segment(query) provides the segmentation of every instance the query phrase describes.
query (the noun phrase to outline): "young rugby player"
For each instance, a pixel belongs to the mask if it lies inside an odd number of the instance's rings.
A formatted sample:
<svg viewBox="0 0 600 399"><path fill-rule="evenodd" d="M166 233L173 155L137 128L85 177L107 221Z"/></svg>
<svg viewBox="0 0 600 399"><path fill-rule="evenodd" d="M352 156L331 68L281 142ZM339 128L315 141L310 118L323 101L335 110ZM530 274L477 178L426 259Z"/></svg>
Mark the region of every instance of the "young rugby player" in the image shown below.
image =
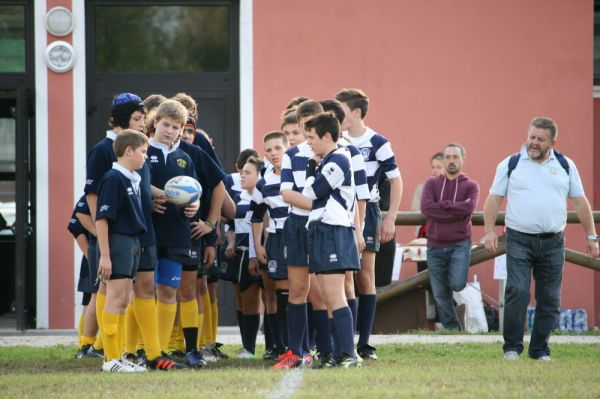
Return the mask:
<svg viewBox="0 0 600 399"><path fill-rule="evenodd" d="M332 113L322 113L306 122L307 140L315 155L309 161L306 168L306 183L302 193L313 200L308 225L308 248L310 271L316 273L327 303L327 307L334 320L342 357L338 362L338 366L346 368L360 366L354 350L352 315L345 294L344 282L346 270L359 270L359 255L352 227L354 222L355 191L354 187L350 153L347 149L338 147L337 142L339 137L340 127L338 120Z"/></svg>
<svg viewBox="0 0 600 399"><path fill-rule="evenodd" d="M345 118L341 128L348 131L347 139L359 149L364 158L367 172L367 179L371 197L366 209L363 233L366 246L361 259L361 268L357 275L357 284L360 296L357 319L357 323L360 334L357 348L359 357L376 360L375 348L368 344L376 309L375 266L375 257L380 242L388 242L393 238L395 231L395 221L402 194L402 181L391 146L385 138L366 126L364 120L367 113L369 101L368 97L360 89L343 89L336 94L336 99L341 102L345 112ZM378 203L379 196L377 183L379 176L383 171L390 181L390 206L386 218L382 221Z"/></svg>
<svg viewBox="0 0 600 399"><path fill-rule="evenodd" d="M140 190L141 177L135 171L143 166L146 156L148 138L138 131L124 130L115 139L113 146L117 161L109 172L104 175L97 186L97 198L96 227L98 242L99 274L106 282L106 301L102 319L102 330L105 353L105 360L101 370L108 372L141 372L147 369L121 358L122 352L119 342L119 324L124 323L124 314L132 287L132 281L139 263L140 249L139 237L146 231L146 225L141 205Z"/></svg>
<svg viewBox="0 0 600 399"><path fill-rule="evenodd" d="M286 343L285 312L288 293L287 268L284 257L282 233L284 224L289 212L289 205L283 201L280 193L281 167L284 153L290 145L284 132L277 131L266 134L263 139L265 155L273 167L265 172L264 176L258 183L254 192L252 204L252 227L254 244L258 262L261 266L261 273L266 294L266 319L272 339L272 347L265 349L264 360L277 360L280 355L286 352ZM267 229L266 250L262 243L263 219L266 211L268 211L269 225Z"/></svg>
<svg viewBox="0 0 600 399"><path fill-rule="evenodd" d="M183 264L190 264L191 240L190 219L197 213L199 206L198 200L182 209L169 202L164 198L163 209L154 208L153 219L157 242L158 264L156 275L157 289L158 334L161 350L166 352L177 310L177 289L181 284ZM154 121L155 132L149 143L148 157L151 170L151 184L159 190L163 190L167 181L173 177L184 175L196 178L193 162L187 154L174 144L180 134L187 119L187 109L177 101L167 100L158 107ZM191 299L181 302L181 322L186 340L186 350L185 361L188 366L195 367L204 366L206 363L196 348L198 328L198 307L195 295L195 276L194 274Z"/></svg>

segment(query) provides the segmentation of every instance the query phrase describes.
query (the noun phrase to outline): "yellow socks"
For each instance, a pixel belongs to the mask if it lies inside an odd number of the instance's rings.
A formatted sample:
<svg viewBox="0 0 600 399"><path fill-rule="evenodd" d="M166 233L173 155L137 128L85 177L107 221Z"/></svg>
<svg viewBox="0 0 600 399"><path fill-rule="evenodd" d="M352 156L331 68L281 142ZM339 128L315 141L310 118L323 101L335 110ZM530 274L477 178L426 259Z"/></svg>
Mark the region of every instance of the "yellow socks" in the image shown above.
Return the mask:
<svg viewBox="0 0 600 399"><path fill-rule="evenodd" d="M123 315L107 312L103 312L102 319L102 330L101 330L103 337L105 360L108 361L121 357L122 353L119 349L119 339L118 335L119 331L119 322Z"/></svg>
<svg viewBox="0 0 600 399"><path fill-rule="evenodd" d="M125 327L126 319L125 314L121 314L119 319L118 330L118 340L119 350L122 354L123 353L125 344Z"/></svg>
<svg viewBox="0 0 600 399"><path fill-rule="evenodd" d="M100 330L102 330L102 322L103 318L102 317L104 310L106 301L106 297L105 295L98 292L96 295L96 316L99 329Z"/></svg>
<svg viewBox="0 0 600 399"><path fill-rule="evenodd" d="M98 334L95 339L95 341L93 344L94 349L98 350L102 350L104 347L102 339L102 330L100 329Z"/></svg>
<svg viewBox="0 0 600 399"><path fill-rule="evenodd" d="M138 340L139 330L134 311L132 302L127 307L125 316L126 320L125 327L125 345L124 352L134 354L136 350L136 345Z"/></svg>
<svg viewBox="0 0 600 399"><path fill-rule="evenodd" d="M201 341L203 344L212 343L214 342L212 335L212 315L210 297L207 291L206 293L201 296L204 312L204 324L202 332L203 337Z"/></svg>
<svg viewBox="0 0 600 399"><path fill-rule="evenodd" d="M158 329L158 333L161 350L165 352L167 351L169 343L169 339L172 331L177 309L177 303L168 304L158 301L157 310Z"/></svg>
<svg viewBox="0 0 600 399"><path fill-rule="evenodd" d="M134 298L133 305L135 316L144 344L147 357L149 360L153 360L161 355L161 346L159 341L158 328L157 306L155 300L156 299L148 299Z"/></svg>
<svg viewBox="0 0 600 399"><path fill-rule="evenodd" d="M85 308L81 314L78 324L78 347L80 348L84 345L83 340L83 333L85 321Z"/></svg>
<svg viewBox="0 0 600 399"><path fill-rule="evenodd" d="M215 298L211 300L211 305L212 327L212 336L213 342L216 342L217 338L218 322L218 306L217 299L215 296Z"/></svg>

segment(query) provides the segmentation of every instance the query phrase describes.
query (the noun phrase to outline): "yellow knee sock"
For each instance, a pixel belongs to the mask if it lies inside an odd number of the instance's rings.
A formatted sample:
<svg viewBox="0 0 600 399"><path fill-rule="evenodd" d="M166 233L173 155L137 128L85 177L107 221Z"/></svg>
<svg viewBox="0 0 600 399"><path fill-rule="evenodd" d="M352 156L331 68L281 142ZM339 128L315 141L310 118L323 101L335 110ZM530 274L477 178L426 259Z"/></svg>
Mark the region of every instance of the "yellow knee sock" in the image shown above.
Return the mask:
<svg viewBox="0 0 600 399"><path fill-rule="evenodd" d="M212 336L213 342L216 342L217 338L218 322L218 307L217 298L215 298L211 301L212 331Z"/></svg>
<svg viewBox="0 0 600 399"><path fill-rule="evenodd" d="M141 333L139 335L143 337L143 341L147 357L150 361L161 355L161 347L158 334L158 329L157 306L154 299L148 299L134 298L133 305L136 319Z"/></svg>
<svg viewBox="0 0 600 399"><path fill-rule="evenodd" d="M95 337L95 341L93 344L94 349L98 350L102 350L104 347L102 337L102 330L100 329L97 336Z"/></svg>
<svg viewBox="0 0 600 399"><path fill-rule="evenodd" d="M203 347L202 336L201 331L202 333L203 326L204 314L202 313L198 313L198 329L197 346L198 348L202 348Z"/></svg>
<svg viewBox="0 0 600 399"><path fill-rule="evenodd" d="M212 317L210 297L208 293L206 293L201 296L204 310L204 324L202 333L203 337L202 342L203 344L212 343L214 342L212 335Z"/></svg>
<svg viewBox="0 0 600 399"><path fill-rule="evenodd" d="M102 320L103 320L102 316L104 311L106 299L105 295L98 292L96 296L96 316L99 330L103 329L102 328Z"/></svg>
<svg viewBox="0 0 600 399"><path fill-rule="evenodd" d="M85 321L85 310L81 315L78 324L78 347L80 348L84 345L83 340L83 333Z"/></svg>
<svg viewBox="0 0 600 399"><path fill-rule="evenodd" d="M122 354L124 351L125 341L125 337L126 319L125 314L121 314L119 319L118 340L119 349Z"/></svg>
<svg viewBox="0 0 600 399"><path fill-rule="evenodd" d="M169 343L169 339L172 331L177 309L177 304L168 304L158 301L157 310L158 329L158 333L161 350L165 352L167 351Z"/></svg>
<svg viewBox="0 0 600 399"><path fill-rule="evenodd" d="M119 348L119 341L118 337L120 320L122 315L108 312L103 312L102 321L103 326L102 331L104 347L105 360L108 361L121 357L121 352Z"/></svg>
<svg viewBox="0 0 600 399"><path fill-rule="evenodd" d="M133 304L129 304L126 311L125 336L125 345L124 352L129 353L135 353L139 332L138 324L134 313Z"/></svg>
<svg viewBox="0 0 600 399"><path fill-rule="evenodd" d="M86 345L95 345L95 343L97 339L97 337L93 336L86 336L82 335L81 338L81 346Z"/></svg>

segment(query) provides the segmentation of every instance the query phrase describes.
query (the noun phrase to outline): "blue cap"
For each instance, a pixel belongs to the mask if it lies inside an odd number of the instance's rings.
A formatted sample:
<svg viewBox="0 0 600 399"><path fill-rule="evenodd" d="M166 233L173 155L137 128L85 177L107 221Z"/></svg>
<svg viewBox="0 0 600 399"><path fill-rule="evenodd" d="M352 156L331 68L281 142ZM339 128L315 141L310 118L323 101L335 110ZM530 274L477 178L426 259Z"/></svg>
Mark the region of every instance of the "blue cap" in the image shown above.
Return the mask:
<svg viewBox="0 0 600 399"><path fill-rule="evenodd" d="M113 107L130 103L141 103L142 99L138 96L134 94L130 93L123 93L118 95L113 99L112 104Z"/></svg>

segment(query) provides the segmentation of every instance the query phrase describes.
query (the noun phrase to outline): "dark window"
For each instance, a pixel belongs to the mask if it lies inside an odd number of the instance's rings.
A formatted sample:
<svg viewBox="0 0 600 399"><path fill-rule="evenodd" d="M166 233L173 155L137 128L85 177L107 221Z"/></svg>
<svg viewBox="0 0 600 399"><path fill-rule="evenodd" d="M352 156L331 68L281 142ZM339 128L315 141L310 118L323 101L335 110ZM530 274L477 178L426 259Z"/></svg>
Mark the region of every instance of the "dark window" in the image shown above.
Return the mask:
<svg viewBox="0 0 600 399"><path fill-rule="evenodd" d="M130 6L98 5L95 10L96 72L100 73L123 72L227 72L230 68L229 6Z"/></svg>
<svg viewBox="0 0 600 399"><path fill-rule="evenodd" d="M25 72L26 65L25 46L25 7L16 5L14 6L0 6L0 72Z"/></svg>

